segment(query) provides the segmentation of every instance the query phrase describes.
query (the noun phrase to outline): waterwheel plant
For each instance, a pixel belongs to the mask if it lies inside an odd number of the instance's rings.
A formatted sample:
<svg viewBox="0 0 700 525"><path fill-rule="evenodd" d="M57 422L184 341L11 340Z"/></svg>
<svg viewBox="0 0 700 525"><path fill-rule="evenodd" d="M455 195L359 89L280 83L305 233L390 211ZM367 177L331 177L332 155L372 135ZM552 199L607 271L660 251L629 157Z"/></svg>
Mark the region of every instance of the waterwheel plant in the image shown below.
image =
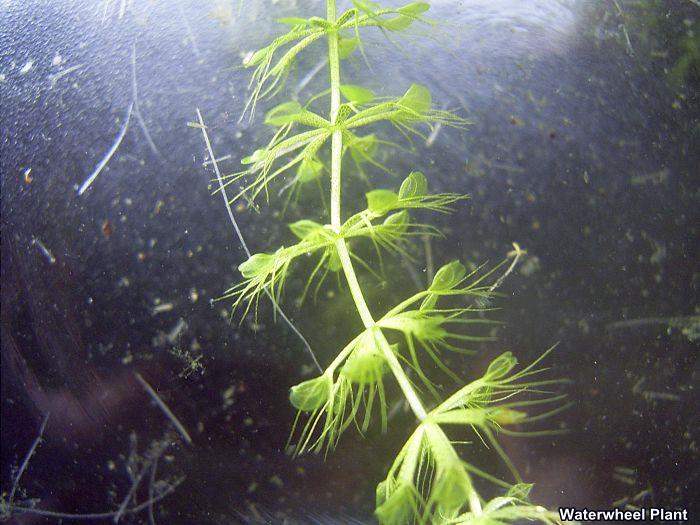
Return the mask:
<svg viewBox="0 0 700 525"><path fill-rule="evenodd" d="M548 391L557 380L541 379L540 359L516 372L517 358L508 351L493 360L482 375L466 384L444 361L445 352L465 352L464 344L483 339L468 329L487 323L484 306L501 279L491 282L496 270L468 272L458 260L447 263L436 272L429 286L380 315L370 309L356 271L374 271L355 248L365 240L377 249L406 255L406 244L415 237L440 234L437 229L416 219L425 211L447 212L465 196L455 193L430 193L428 178L419 171L410 172L396 189L373 189L366 194L365 208L344 218L341 196L345 174L351 166L354 173L364 176L364 165L386 170L377 153L387 143L366 129L380 123L389 123L410 139L437 125L463 127L466 121L450 112L434 108L428 88L414 83L396 98L380 98L365 87L341 81L341 61L356 51L365 55L360 32L372 27L388 34L402 31L417 23L432 24L424 15L430 6L418 1L396 8L384 8L371 0L352 0L352 7L338 16L335 0L326 0L326 17L280 19L291 29L245 59L244 65L253 71L246 111L251 117L259 100L281 93L287 75L301 53L316 42L326 41L330 87L304 104L294 101L283 102L267 112L264 122L276 130L270 142L242 160L243 171L218 179L229 205L242 199L250 205L262 199L269 200L271 184L284 177L290 193L330 173L330 220L326 225L307 218L288 225L296 243L263 253L252 254L238 267L243 279L224 294L239 315L256 314L261 293L269 296L278 311L285 283L294 261L314 254L318 258L301 297L330 271L343 275L363 327L318 376L291 387L290 402L299 412L290 437L290 448L295 454L333 451L344 431L354 425L363 431L375 424L388 429L386 382L395 381L418 423L376 490L376 518L382 523L503 523L527 520L554 523L558 517L528 500L531 485L523 482L497 440L497 434L522 435L521 426L561 410L561 397ZM494 449L512 472L514 481L505 482L471 464L458 454L452 433L462 434L466 428L476 435L475 442ZM505 493L487 501L479 494L477 477L498 485ZM458 382L449 394L430 376L435 370ZM522 253L516 243L506 262L509 273ZM556 407L533 415L527 411L542 405ZM329 97L329 112L313 110ZM433 365L430 371L423 366L426 360Z"/></svg>

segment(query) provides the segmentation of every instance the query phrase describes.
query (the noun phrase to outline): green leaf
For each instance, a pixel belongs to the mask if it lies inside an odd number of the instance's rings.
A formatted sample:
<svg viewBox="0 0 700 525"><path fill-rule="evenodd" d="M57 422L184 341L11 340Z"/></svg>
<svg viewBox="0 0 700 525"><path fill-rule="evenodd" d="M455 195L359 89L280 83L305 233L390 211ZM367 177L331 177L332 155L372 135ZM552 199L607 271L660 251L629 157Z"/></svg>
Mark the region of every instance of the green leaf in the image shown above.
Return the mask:
<svg viewBox="0 0 700 525"><path fill-rule="evenodd" d="M258 275L268 273L274 264L275 258L275 254L257 253L252 255L249 259L240 264L238 268L244 278L250 279Z"/></svg>
<svg viewBox="0 0 700 525"><path fill-rule="evenodd" d="M309 22L312 26L321 28L325 30L331 30L334 26L326 19L314 16L309 19Z"/></svg>
<svg viewBox="0 0 700 525"><path fill-rule="evenodd" d="M377 382L388 370L388 366L382 352L378 347L372 336L364 337L360 344L350 355L342 367L341 372L346 378L355 383L364 384ZM395 345L391 348L395 350Z"/></svg>
<svg viewBox="0 0 700 525"><path fill-rule="evenodd" d="M338 46L339 50L339 59L346 59L354 52L358 45L358 39L353 37L354 38L339 38Z"/></svg>
<svg viewBox="0 0 700 525"><path fill-rule="evenodd" d="M419 308L420 311L430 310L434 309L437 303L438 299L438 294L428 294L422 302Z"/></svg>
<svg viewBox="0 0 700 525"><path fill-rule="evenodd" d="M399 101L402 106L417 113L424 113L430 109L432 101L431 95L428 89L424 86L413 83Z"/></svg>
<svg viewBox="0 0 700 525"><path fill-rule="evenodd" d="M383 225L391 227L392 233L396 233L399 234L403 233L407 230L409 221L409 213L405 210L401 211L390 215L384 220Z"/></svg>
<svg viewBox="0 0 700 525"><path fill-rule="evenodd" d="M405 15L413 16L417 16L429 10L431 6L427 3L423 2L413 2L399 8L398 11Z"/></svg>
<svg viewBox="0 0 700 525"><path fill-rule="evenodd" d="M451 465L436 476L436 480L431 492L431 498L432 502L439 505L444 513L448 514L459 510L467 500L471 485L465 471L461 464L457 463L455 465Z"/></svg>
<svg viewBox="0 0 700 525"><path fill-rule="evenodd" d="M244 67L250 67L255 66L259 64L264 60L267 55L269 50L266 48L264 48L259 50L244 59L243 63Z"/></svg>
<svg viewBox="0 0 700 525"><path fill-rule="evenodd" d="M332 388L332 380L330 376L324 375L303 382L295 386L290 389L290 401L293 406L299 410L308 412L313 411L323 406L330 399Z"/></svg>
<svg viewBox="0 0 700 525"><path fill-rule="evenodd" d="M295 121L295 119L303 110L302 106L297 101L290 101L280 104L269 111L268 111L265 117L265 123L274 126L281 126Z"/></svg>
<svg viewBox="0 0 700 525"><path fill-rule="evenodd" d="M511 497L521 501L528 501L529 495L534 485L530 483L517 483L509 488L506 494L506 497Z"/></svg>
<svg viewBox="0 0 700 525"><path fill-rule="evenodd" d="M369 210L374 213L381 215L390 211L398 204L399 198L395 192L384 189L379 189L368 192L366 196Z"/></svg>
<svg viewBox="0 0 700 525"><path fill-rule="evenodd" d="M411 335L422 341L439 341L445 338L447 334L446 330L442 326L445 321L444 317L437 315L429 315L419 311L410 310L381 320L378 325L387 328L400 331L407 335Z"/></svg>
<svg viewBox="0 0 700 525"><path fill-rule="evenodd" d="M329 256L326 263L327 268L331 271L336 272L340 271L342 268L342 263L338 254L335 249L329 250Z"/></svg>
<svg viewBox="0 0 700 525"><path fill-rule="evenodd" d="M425 196L428 188L427 178L420 172L415 171L410 173L406 179L402 183L399 190L399 199L405 199Z"/></svg>
<svg viewBox="0 0 700 525"><path fill-rule="evenodd" d="M324 166L320 160L311 158L312 159L303 159L299 165L296 177L299 182L304 183L317 179L321 174Z"/></svg>
<svg viewBox="0 0 700 525"><path fill-rule="evenodd" d="M510 425L514 425L523 422L527 417L527 413L522 411L515 410L508 408L497 408L489 414L490 419L501 426Z"/></svg>
<svg viewBox="0 0 700 525"><path fill-rule="evenodd" d="M265 149L258 149L251 155L245 157L241 159L241 164L254 164L264 160L269 152Z"/></svg>
<svg viewBox="0 0 700 525"><path fill-rule="evenodd" d="M428 290L434 292L442 292L450 290L456 286L462 281L466 274L466 268L457 259L440 268L435 275L431 284Z"/></svg>
<svg viewBox="0 0 700 525"><path fill-rule="evenodd" d="M497 380L507 375L517 364L517 358L510 352L505 352L491 362L484 377L485 378L491 380Z"/></svg>
<svg viewBox="0 0 700 525"><path fill-rule="evenodd" d="M307 239L318 233L324 228L323 225L311 220L303 219L288 225L290 229L295 236L302 240Z"/></svg>
<svg viewBox="0 0 700 525"><path fill-rule="evenodd" d="M374 155L377 149L377 140L374 134L371 134L363 136L357 137L353 140L347 142L352 158L356 164L360 165L370 160Z"/></svg>
<svg viewBox="0 0 700 525"><path fill-rule="evenodd" d="M346 121L352 114L353 112L352 108L347 104L341 104L339 108L338 113L336 117L336 124L339 125Z"/></svg>
<svg viewBox="0 0 700 525"><path fill-rule="evenodd" d="M361 11L372 14L376 14L374 12L382 6L377 2L369 0L351 0L354 6Z"/></svg>
<svg viewBox="0 0 700 525"><path fill-rule="evenodd" d="M351 102L358 104L364 104L374 99L375 97L374 93L369 89L356 85L345 84L340 86L340 90L344 97Z"/></svg>
<svg viewBox="0 0 700 525"><path fill-rule="evenodd" d="M286 17L277 19L277 22L295 27L296 26L306 26L309 22L307 19L298 17Z"/></svg>
<svg viewBox="0 0 700 525"><path fill-rule="evenodd" d="M400 14L397 16L383 22L382 26L387 29L393 31L399 31L407 29L413 22L419 19L419 15L425 12L430 8L429 4L422 2L414 2L402 7L397 10Z"/></svg>
<svg viewBox="0 0 700 525"><path fill-rule="evenodd" d="M418 514L418 492L414 487L408 484L402 483L387 497L385 497L377 491L377 502L381 501L381 505L376 506L375 514L381 524L386 525L404 525L408 523L413 523ZM382 486L383 491L387 490Z"/></svg>

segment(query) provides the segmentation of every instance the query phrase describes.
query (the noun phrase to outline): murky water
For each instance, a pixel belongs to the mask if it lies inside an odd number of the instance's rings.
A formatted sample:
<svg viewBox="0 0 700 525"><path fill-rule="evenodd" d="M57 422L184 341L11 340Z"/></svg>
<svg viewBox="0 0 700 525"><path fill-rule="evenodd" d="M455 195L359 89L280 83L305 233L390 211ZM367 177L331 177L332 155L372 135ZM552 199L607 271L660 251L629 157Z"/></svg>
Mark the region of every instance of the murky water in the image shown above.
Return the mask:
<svg viewBox="0 0 700 525"><path fill-rule="evenodd" d="M292 459L283 451L294 414L287 397L289 387L312 374L312 364L298 339L263 306L257 321L229 324L226 302L211 302L240 277L235 267L245 258L218 195L214 194L200 130L187 125L201 109L223 169L229 173L270 134L257 119L238 122L245 100L249 72L240 68L241 58L279 32L276 17L324 13L318 2L134 2L0 2L0 64L2 208L2 489L9 492L15 472L48 416L42 441L22 478L17 500L62 513L97 513L117 510L140 472L156 472L152 482L139 484L137 504L148 499L148 487L175 489L152 510L160 523L282 522L287 515L303 523L370 522L376 484L415 423L407 412L395 410L389 435L346 433L335 454ZM653 2L514 1L434 2L430 16L442 23L390 41L377 32L365 40L369 66L359 58L345 63L344 76L385 96L401 94L412 81L428 85L438 106L454 110L472 122L466 131L444 128L414 153L391 152L386 159L398 174L423 169L434 188L472 195L453 215L435 219L447 236L431 246L436 265L458 258L475 264L500 260L517 240L529 256L504 286L495 317L506 322L497 342L485 344L477 358L452 361L468 379L505 348L527 362L558 341L549 363L553 374L573 380L567 389L575 405L550 424L570 428L568 435L503 442L526 479L536 483L533 499L546 505L609 506L616 502L697 509L691 486L697 483L698 166L700 162L697 40L699 9L693 1ZM304 284L298 277L289 282L286 309L326 365L360 325L346 291L330 279L317 299L296 309L293 299ZM326 219L315 193L280 214L269 209L236 211L243 231L254 253L289 242L284 224L300 218ZM420 244L413 276L398 261L390 262L388 283L366 280L369 299L378 310L405 296L406 282L425 281L425 255ZM288 93L303 99L323 88L327 74L322 47L311 49L288 80ZM136 377L136 371L158 392L193 439L188 446ZM83 195L77 192L116 141L132 104L128 127L113 156ZM507 476L491 453L465 451L478 465ZM346 187L346 206L360 208L365 185ZM376 185L395 186L398 179L373 173ZM147 510L123 521L149 522ZM43 522L28 514L19 523Z"/></svg>

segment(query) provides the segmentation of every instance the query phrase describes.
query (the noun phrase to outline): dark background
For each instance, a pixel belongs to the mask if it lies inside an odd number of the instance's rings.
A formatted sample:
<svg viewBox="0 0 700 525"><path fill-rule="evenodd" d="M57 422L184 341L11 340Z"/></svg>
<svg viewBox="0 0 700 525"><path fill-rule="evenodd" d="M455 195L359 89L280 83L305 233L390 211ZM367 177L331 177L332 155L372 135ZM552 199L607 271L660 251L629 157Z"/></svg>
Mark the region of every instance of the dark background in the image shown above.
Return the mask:
<svg viewBox="0 0 700 525"><path fill-rule="evenodd" d="M131 447L141 452L168 429L168 422L133 377L139 370L193 434L193 446L174 443L161 463L162 477L187 476L184 484L158 506L156 517L166 523L233 523L258 519L277 523L287 515L303 523L370 521L376 485L415 423L402 409L391 422L389 435L346 433L334 455L292 459L283 452L294 413L287 400L288 389L314 372L300 342L263 307L258 318L229 324L226 302L211 302L240 277L235 267L245 258L218 196L212 196L201 131L187 126L201 108L218 154L233 156L221 164L228 172L270 135L257 120L236 123L244 104L249 73L238 67L244 54L265 44L280 30L275 17L323 15L323 5L312 2L125 2L67 2L28 2L0 4L0 63L2 210L2 485L6 492L46 413L51 413L43 440L22 479L23 497L40 498L39 507L66 512L99 512L116 508L131 483L124 467ZM559 341L548 362L552 377L569 377L573 407L548 424L571 429L565 436L503 441L525 478L536 483L533 499L548 506L573 505L602 508L629 497L635 504L685 508L698 516L697 323L698 310L699 8L692 2L501 1L437 2L429 16L445 22L388 40L370 31L365 42L371 70L356 56L344 65L343 76L387 96L401 94L412 81L430 86L436 105L455 110L473 122L466 131L442 129L430 148L418 141L415 153L389 153L390 166L398 174L421 168L435 189L469 193L472 198L453 215L434 219L448 237L432 244L436 265L457 257L475 264L499 261L517 240L530 254L517 273L506 281L495 317L506 322L497 343L485 345L477 358L452 361L466 378L476 377L495 354L509 348L525 363ZM346 292L329 278L317 301L294 307L301 280L292 279L285 307L326 364L360 325ZM290 238L283 224L302 217L323 219L321 202L313 191L280 216L281 200L259 213L240 209L239 220L253 251L271 250ZM84 196L76 191L114 142L132 98L131 52L135 43L139 110L156 149L151 148L135 117L114 157ZM392 262L386 283L362 278L376 311L405 295L410 278L404 267ZM312 48L288 81L287 95L294 95L303 76L323 59L323 45ZM475 445L464 458L506 476L493 454ZM346 176L345 210L361 208L364 185ZM323 69L298 95L302 100L323 88L327 71ZM670 318L695 316L695 332L682 332ZM395 186L401 178L376 175L376 185ZM419 245L417 275L424 280L425 265ZM172 310L156 313L155 306L172 303ZM187 370L197 357L204 370ZM625 328L610 323L639 319ZM26 515L24 524L44 521Z"/></svg>

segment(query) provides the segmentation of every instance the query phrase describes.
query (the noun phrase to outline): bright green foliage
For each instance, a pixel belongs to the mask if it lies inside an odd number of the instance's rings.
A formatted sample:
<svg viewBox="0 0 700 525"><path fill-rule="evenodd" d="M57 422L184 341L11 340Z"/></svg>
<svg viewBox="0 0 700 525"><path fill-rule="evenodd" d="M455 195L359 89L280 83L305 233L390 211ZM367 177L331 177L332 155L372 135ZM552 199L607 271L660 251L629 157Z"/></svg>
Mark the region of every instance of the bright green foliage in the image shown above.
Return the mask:
<svg viewBox="0 0 700 525"><path fill-rule="evenodd" d="M378 515L383 523L432 523L435 516L440 516L444 523L483 523L504 523L497 520L511 516L510 521L535 517L549 523L554 517L543 508L527 504L529 486L521 483L511 486L482 472L459 459L452 444L442 429L443 426L457 425L471 427L479 438L486 436L491 446L495 448L511 469L511 463L496 441L494 432L517 433L504 427L529 421L527 415L512 408L560 401L561 396L545 396L540 399L502 402L507 399L512 400L541 386L553 384L558 381L521 381L543 371L533 369L539 360L516 374L509 375L516 363L512 354L506 353L495 359L482 377L462 388L432 411L411 436L389 470L388 476L377 488ZM509 487L508 495L489 501L477 518L473 511L460 514L478 496L472 482L470 472ZM535 418L550 416L552 412Z"/></svg>
<svg viewBox="0 0 700 525"><path fill-rule="evenodd" d="M376 340L376 330L368 329L355 338L339 355L337 359L321 376L291 388L290 397L292 404L299 410L310 414L295 447L295 452L331 450L335 447L340 436L354 421L363 432L369 428L374 406L378 407L382 429L386 432L387 422L387 402L383 379L388 370L385 358Z"/></svg>
<svg viewBox="0 0 700 525"><path fill-rule="evenodd" d="M340 91L342 94L349 102L357 104L365 104L373 100L375 97L374 93L368 89L360 86L347 84L340 86Z"/></svg>
<svg viewBox="0 0 700 525"><path fill-rule="evenodd" d="M530 486L521 482L519 474L497 441L498 435L552 435L556 430L522 431L519 426L545 419L564 409L561 397L547 390L562 381L542 379L541 358L516 373L517 359L508 351L493 360L481 377L468 383L449 365L448 355L475 353L477 343L492 340L493 321L486 319L487 309L482 307L513 268L523 252L516 244L507 271L493 280L501 264L485 272L479 268L471 273L457 260L441 266L428 286L375 319L355 273L355 264L372 274L376 273L356 247L367 240L381 258L384 251L412 260L406 245L416 237L441 236L439 230L416 219L428 211L446 213L466 196L453 192L430 193L428 177L418 171L410 172L397 188L371 188L366 194L366 206L343 220L341 209L341 175L350 170L369 183L370 168L392 173L380 156L385 147L401 148L361 128L388 122L408 139L422 137L437 124L463 129L468 122L450 112L435 109L428 88L414 83L400 97L381 97L366 87L340 81L340 61L359 49L365 55L359 30L375 26L387 34L403 31L418 23L426 23L427 2L415 2L396 8L384 8L372 0L352 0L352 7L336 18L335 0L327 0L327 17L280 19L290 30L247 58L244 65L254 68L247 110L252 112L259 99L278 93L299 54L318 41L327 40L330 87L303 103L286 101L267 111L264 122L275 130L267 145L241 160L244 169L226 177L224 186L235 186L233 201L243 198L254 202L263 192L268 199L270 186L283 176L287 180L280 192L291 187L295 196L306 183L327 184L323 176L330 175L331 212L328 224L305 218L289 224L290 244L273 252L255 254L239 266L243 280L225 293L246 315L264 291L279 302L292 263L302 256L316 258L301 296L302 301L315 281L317 292L329 272L342 272L365 328L343 348L320 375L290 388L290 403L299 411L288 443L295 454L307 452L327 453L336 447L342 434L353 425L363 434L376 422L385 433L389 422L387 382L395 380L419 423L376 490L376 516L382 524L505 524L523 520L556 523L556 516L528 501ZM487 474L461 459L448 433L458 429L474 431L475 441L495 450L513 474L514 485ZM476 476L507 490L505 494L486 502L474 482ZM432 394L430 405L424 405L423 388ZM318 104L329 96L330 112ZM343 171L344 160L356 169Z"/></svg>
<svg viewBox="0 0 700 525"><path fill-rule="evenodd" d="M234 309L245 303L245 314L266 288L271 291L276 299L280 298L291 263L298 257L321 252L321 257L308 279L303 298L314 280L325 267L321 282L327 270L337 270L335 244L336 239L368 238L378 250L383 249L409 257L402 245L411 237L441 235L438 230L428 225L412 222L408 213L408 209L447 212L450 205L466 197L454 193L427 194L427 181L421 173L413 172L404 180L398 193L383 189L373 190L367 193L367 208L349 218L342 226L340 232L335 233L329 225L322 225L310 220L300 220L290 225L290 231L300 240L297 244L279 249L274 253L255 254L239 266L244 280L227 290L223 298L234 298ZM367 265L359 256L353 253L352 257L362 265Z"/></svg>
<svg viewBox="0 0 700 525"><path fill-rule="evenodd" d="M342 130L344 140L358 166L367 163L385 169L374 157L378 142L372 134L361 136L356 133L359 128L385 121L389 121L409 139L412 134L425 138L418 126L422 124L428 126L438 123L458 127L465 125L466 121L446 111L431 109L431 98L428 89L414 83L402 97L373 104L374 95L370 90L352 85L339 86L348 102L340 106L339 117L334 124L296 102L288 102L278 105L267 113L265 119L266 124L276 127L277 131L266 147L241 160L248 168L225 177L226 185L235 184L240 185L231 202L245 196L252 201L263 191L267 192L268 185L279 176L306 162L306 168L298 167L295 182L303 182L304 171L312 162L315 166L315 174L321 173L317 156L322 147L329 139L335 129ZM313 128L292 135L293 128L298 125Z"/></svg>
<svg viewBox="0 0 700 525"><path fill-rule="evenodd" d="M301 411L310 412L321 408L330 400L333 385L332 378L325 374L321 376L304 382L291 388L290 393L290 401L294 407Z"/></svg>
<svg viewBox="0 0 700 525"><path fill-rule="evenodd" d="M472 512L467 512L447 521L446 524L461 525L499 525L516 521L525 521L538 522L553 525L560 523L558 513L551 512L543 507L531 504L528 500L531 484L520 483L510 487L503 496L496 497L486 503L481 514L476 515Z"/></svg>

